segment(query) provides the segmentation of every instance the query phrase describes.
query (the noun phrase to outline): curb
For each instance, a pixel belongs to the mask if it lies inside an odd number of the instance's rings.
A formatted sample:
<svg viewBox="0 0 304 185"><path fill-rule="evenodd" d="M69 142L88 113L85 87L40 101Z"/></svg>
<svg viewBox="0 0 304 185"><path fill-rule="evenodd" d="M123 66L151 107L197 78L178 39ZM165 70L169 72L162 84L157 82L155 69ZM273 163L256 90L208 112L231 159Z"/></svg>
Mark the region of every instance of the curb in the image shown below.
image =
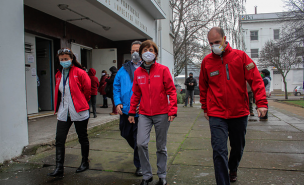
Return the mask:
<svg viewBox="0 0 304 185"><path fill-rule="evenodd" d="M298 101L296 100L281 100L275 99L272 101L284 104L293 106L301 108L304 108L304 106L293 104L285 102L283 101Z"/></svg>
<svg viewBox="0 0 304 185"><path fill-rule="evenodd" d="M42 143L38 144L28 145L24 147L22 151L21 156L26 155L33 155L49 150L53 149L55 145L55 137L54 139L47 142ZM117 119L102 123L98 125L92 126L87 128L87 131L88 135L99 131L111 126L119 124L119 118L117 118ZM67 135L66 143L69 142L76 140L78 137L77 133L72 133Z"/></svg>

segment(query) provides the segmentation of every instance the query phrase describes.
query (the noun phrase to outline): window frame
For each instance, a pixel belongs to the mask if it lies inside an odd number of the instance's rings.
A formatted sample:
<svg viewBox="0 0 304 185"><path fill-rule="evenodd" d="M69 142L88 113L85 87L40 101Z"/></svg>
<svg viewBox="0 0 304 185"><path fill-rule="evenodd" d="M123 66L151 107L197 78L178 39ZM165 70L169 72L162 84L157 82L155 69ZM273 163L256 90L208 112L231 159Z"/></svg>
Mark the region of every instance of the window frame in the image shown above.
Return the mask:
<svg viewBox="0 0 304 185"><path fill-rule="evenodd" d="M259 58L259 49L257 48L253 49L251 49L250 52L250 57L253 58ZM257 52L253 52L253 50L257 50Z"/></svg>
<svg viewBox="0 0 304 185"><path fill-rule="evenodd" d="M250 40L253 41L258 41L259 39L259 31L257 30L254 30L250 31ZM256 35L252 35L253 32L254 34L254 32L258 33ZM258 39L252 39L252 37L256 37Z"/></svg>

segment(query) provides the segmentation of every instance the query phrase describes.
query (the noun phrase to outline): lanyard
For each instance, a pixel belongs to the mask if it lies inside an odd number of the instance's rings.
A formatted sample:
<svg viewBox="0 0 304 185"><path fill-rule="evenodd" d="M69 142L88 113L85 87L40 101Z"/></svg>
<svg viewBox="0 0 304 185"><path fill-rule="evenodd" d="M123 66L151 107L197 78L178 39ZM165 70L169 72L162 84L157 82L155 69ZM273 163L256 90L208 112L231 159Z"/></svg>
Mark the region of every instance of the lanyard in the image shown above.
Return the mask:
<svg viewBox="0 0 304 185"><path fill-rule="evenodd" d="M69 71L66 78L64 78L64 70L63 72L63 108L64 106L64 98L65 90L66 82L69 77Z"/></svg>

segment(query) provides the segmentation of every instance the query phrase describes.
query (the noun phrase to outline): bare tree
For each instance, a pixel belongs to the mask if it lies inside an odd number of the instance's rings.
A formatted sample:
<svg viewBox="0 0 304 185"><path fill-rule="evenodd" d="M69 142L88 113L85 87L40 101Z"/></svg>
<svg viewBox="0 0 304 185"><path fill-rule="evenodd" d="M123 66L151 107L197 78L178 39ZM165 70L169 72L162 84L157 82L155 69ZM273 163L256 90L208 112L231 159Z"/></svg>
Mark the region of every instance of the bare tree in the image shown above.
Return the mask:
<svg viewBox="0 0 304 185"><path fill-rule="evenodd" d="M285 99L288 99L287 86L286 77L290 70L296 66L300 63L301 63L301 59L299 58L298 47L299 49L299 44L295 42L290 44L286 43L285 44L277 43L272 40L267 42L266 42L261 52L260 53L259 60L259 64L264 68L273 67L277 68L278 71L281 75L283 79L284 86L285 92Z"/></svg>
<svg viewBox="0 0 304 185"><path fill-rule="evenodd" d="M174 0L170 0L171 7L173 8L173 23L172 23L174 38L173 44L174 50L174 54L175 76L179 75L182 70L186 67L187 61L200 62L203 57L207 54L207 49L209 52L207 37L207 33L210 28L214 26L222 27L230 37L231 44L237 46L235 47L240 48L241 42L239 35L240 35L239 16L244 10L243 4L246 0ZM185 71L187 72L187 67Z"/></svg>
<svg viewBox="0 0 304 185"><path fill-rule="evenodd" d="M281 40L282 43L299 42L303 43L304 39L304 1L302 0L285 0L285 7L287 8L287 12L281 15L281 17L285 24L284 27Z"/></svg>

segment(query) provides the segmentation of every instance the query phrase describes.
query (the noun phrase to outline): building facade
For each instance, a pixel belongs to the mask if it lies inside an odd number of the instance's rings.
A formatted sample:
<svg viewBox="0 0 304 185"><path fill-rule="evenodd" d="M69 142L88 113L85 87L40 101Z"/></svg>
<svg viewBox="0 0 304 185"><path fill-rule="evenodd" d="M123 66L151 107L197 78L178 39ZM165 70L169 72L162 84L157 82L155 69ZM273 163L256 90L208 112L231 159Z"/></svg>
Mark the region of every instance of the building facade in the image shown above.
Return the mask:
<svg viewBox="0 0 304 185"><path fill-rule="evenodd" d="M285 24L280 17L281 17L282 13L277 13L254 14L242 15L240 21L243 33L244 47L241 49L246 52L259 67L258 58L259 60L259 53L263 48L266 42L270 40L276 40L280 39L282 29ZM287 86L287 91L292 92L295 87L299 85L302 86L303 82L303 66L299 65L291 69L286 78ZM268 70L270 71L272 80L271 85L271 91L285 91L283 80L281 75L275 67L269 67ZM259 70L263 70L260 67Z"/></svg>
<svg viewBox="0 0 304 185"><path fill-rule="evenodd" d="M0 2L1 42L3 46L0 51L1 61L1 87L6 87L1 91L0 98L2 104L0 116L0 140L0 163L13 157L20 155L24 146L28 145L27 115L38 113L39 108L43 111L54 111L54 77L60 64L56 59L58 49L66 47L71 48L78 61L88 69L93 67L97 72L96 76L100 79L102 70L108 70L112 66L121 67L125 60L131 60L130 49L131 43L136 40L142 41L150 39L157 43L159 50L158 62L169 67L173 78L174 73L173 40L170 27L172 20L172 10L168 0L38 0L5 0ZM97 97L97 104L102 102L102 97ZM36 84L39 78L40 86Z"/></svg>

